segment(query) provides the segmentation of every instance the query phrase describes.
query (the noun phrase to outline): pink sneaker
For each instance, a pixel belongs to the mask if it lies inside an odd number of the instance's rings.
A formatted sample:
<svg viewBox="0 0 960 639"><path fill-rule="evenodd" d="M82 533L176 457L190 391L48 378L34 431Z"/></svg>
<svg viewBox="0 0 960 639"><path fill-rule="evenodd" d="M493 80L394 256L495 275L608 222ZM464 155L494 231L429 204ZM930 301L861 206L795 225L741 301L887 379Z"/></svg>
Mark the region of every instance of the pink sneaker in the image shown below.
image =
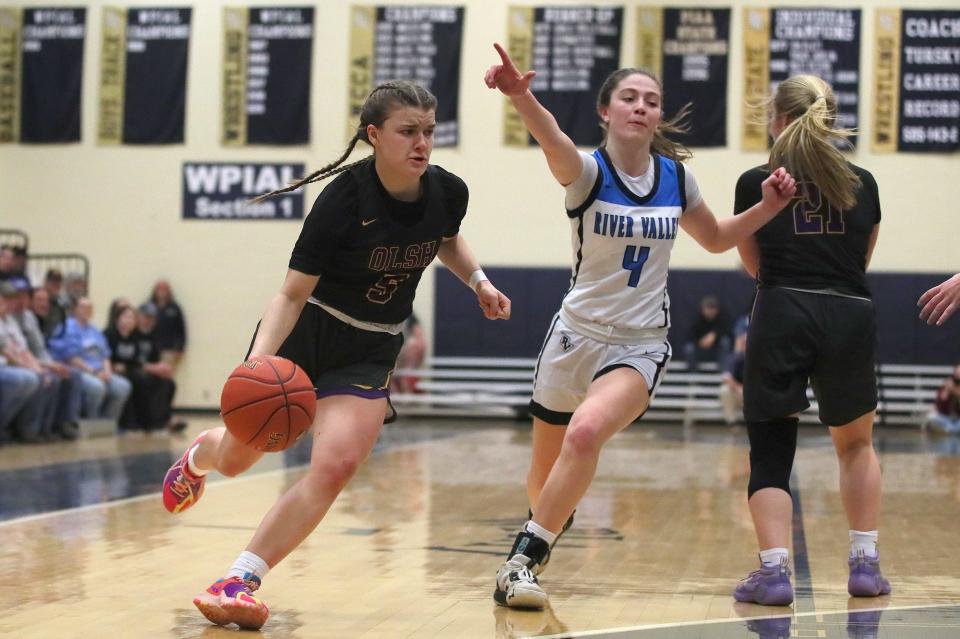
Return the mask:
<svg viewBox="0 0 960 639"><path fill-rule="evenodd" d="M179 460L173 464L166 474L163 483L163 500L165 508L170 512L175 514L187 509L196 503L203 494L206 475L197 478L189 472L187 463L189 452L208 432L205 431L198 436Z"/></svg>
<svg viewBox="0 0 960 639"><path fill-rule="evenodd" d="M237 624L240 628L258 630L265 624L269 615L269 609L263 602L252 594L260 585L260 579L251 573L246 573L243 579L235 576L219 579L215 582L203 593L194 598L193 603L208 620L217 625Z"/></svg>

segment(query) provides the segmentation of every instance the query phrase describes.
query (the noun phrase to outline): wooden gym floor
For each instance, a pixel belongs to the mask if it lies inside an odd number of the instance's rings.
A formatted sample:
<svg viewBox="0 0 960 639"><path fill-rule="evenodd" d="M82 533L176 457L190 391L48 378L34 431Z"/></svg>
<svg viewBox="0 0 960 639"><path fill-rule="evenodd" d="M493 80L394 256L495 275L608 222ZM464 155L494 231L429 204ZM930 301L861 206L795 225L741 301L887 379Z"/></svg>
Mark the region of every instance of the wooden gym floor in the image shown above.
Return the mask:
<svg viewBox="0 0 960 639"><path fill-rule="evenodd" d="M747 456L743 429L712 425L689 428L640 423L618 436L605 448L597 478L541 580L553 603L545 613L498 608L491 599L494 573L526 513L524 482L529 452L529 427L525 422L403 419L386 429L375 452L314 534L268 576L260 593L273 613L260 635L271 638L435 638L599 637L613 639L826 637L847 638L960 638L960 440L895 429L877 432L886 489L880 551L894 595L872 600L855 600L846 595L847 526L838 500L835 458L825 429L803 427L794 478L796 502L793 546L797 599L792 609L733 604L730 592L736 581L756 566L755 543L746 503ZM265 458L245 476L230 480L213 477L200 505L178 517L166 514L157 491L164 472L197 432L219 422L212 416L193 417L187 438L132 436L39 446L10 446L0 449L0 575L0 637L224 638L237 636L237 629L212 626L192 606L191 597L225 572L279 494L302 476L310 443Z"/></svg>

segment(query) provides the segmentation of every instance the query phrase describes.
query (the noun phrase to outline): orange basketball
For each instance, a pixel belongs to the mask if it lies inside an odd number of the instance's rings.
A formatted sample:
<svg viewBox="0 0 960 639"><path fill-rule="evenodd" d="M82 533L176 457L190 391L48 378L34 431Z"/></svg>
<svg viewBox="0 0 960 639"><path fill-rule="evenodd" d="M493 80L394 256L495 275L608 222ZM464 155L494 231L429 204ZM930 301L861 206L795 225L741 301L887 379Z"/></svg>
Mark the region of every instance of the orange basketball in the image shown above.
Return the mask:
<svg viewBox="0 0 960 639"><path fill-rule="evenodd" d="M281 451L291 446L311 427L316 411L316 396L312 382L304 371L292 361L276 356L259 356L251 358L232 371L223 388L220 403L221 415L228 431L235 437L258 450L266 452Z"/></svg>

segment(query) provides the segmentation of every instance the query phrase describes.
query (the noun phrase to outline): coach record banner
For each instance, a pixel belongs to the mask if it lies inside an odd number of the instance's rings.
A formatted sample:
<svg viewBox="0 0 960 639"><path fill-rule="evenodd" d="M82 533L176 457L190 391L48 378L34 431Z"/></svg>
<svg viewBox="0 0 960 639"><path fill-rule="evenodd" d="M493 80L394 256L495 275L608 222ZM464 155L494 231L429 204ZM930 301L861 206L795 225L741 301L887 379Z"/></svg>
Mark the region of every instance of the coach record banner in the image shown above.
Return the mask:
<svg viewBox="0 0 960 639"><path fill-rule="evenodd" d="M674 8L642 7L637 10L637 65L655 72L661 79L664 95L664 119L672 118L686 103L692 103L692 111L688 121L689 133L677 138L687 146L700 147L726 146L727 80L729 45L730 10L722 8Z"/></svg>
<svg viewBox="0 0 960 639"><path fill-rule="evenodd" d="M350 41L347 138L352 138L356 131L362 105L374 87L390 80L405 80L412 81L430 90L438 99L434 140L435 147L454 147L459 142L459 90L461 53L465 8L450 6L392 6L354 6L351 10L351 37Z"/></svg>
<svg viewBox="0 0 960 639"><path fill-rule="evenodd" d="M960 10L934 10L878 9L876 17L876 46L872 149L878 152L910 151L915 152L954 152L960 149Z"/></svg>
<svg viewBox="0 0 960 639"><path fill-rule="evenodd" d="M314 11L313 7L275 7L263 8L225 7L224 15L223 124L223 143L227 145L261 144L282 145L307 144L310 140L310 96Z"/></svg>
<svg viewBox="0 0 960 639"><path fill-rule="evenodd" d="M278 164L256 163L184 163L182 189L182 218L186 220L301 220L304 216L304 197L302 189L272 197L260 202L250 201L259 195L282 188L304 174L304 163Z"/></svg>
<svg viewBox="0 0 960 639"><path fill-rule="evenodd" d="M191 29L191 8L129 8L105 7L103 12L98 142L102 144L175 144L184 142L184 129L188 52Z"/></svg>
<svg viewBox="0 0 960 639"><path fill-rule="evenodd" d="M81 135L81 96L86 10L82 8L0 8L0 142L43 143L79 142Z"/></svg>

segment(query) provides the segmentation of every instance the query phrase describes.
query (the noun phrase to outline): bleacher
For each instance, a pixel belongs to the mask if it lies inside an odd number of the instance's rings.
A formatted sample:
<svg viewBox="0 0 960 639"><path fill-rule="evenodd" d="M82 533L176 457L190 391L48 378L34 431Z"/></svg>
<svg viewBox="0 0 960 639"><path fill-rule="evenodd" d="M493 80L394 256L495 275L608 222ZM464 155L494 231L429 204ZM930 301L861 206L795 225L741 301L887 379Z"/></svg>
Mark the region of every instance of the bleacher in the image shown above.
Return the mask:
<svg viewBox="0 0 960 639"><path fill-rule="evenodd" d="M417 378L417 393L392 393L391 398L401 415L526 418L531 393L535 358L453 357L431 357L422 369L398 369L394 375ZM719 394L722 374L712 365L696 372L688 371L683 361L674 361L670 365L653 402L644 419L688 424L699 423L723 423ZM880 365L878 370L879 398L877 424L922 427L929 412L937 389L952 369L948 366L892 365ZM817 406L811 390L807 391L812 406L801 415L801 422L817 423Z"/></svg>

